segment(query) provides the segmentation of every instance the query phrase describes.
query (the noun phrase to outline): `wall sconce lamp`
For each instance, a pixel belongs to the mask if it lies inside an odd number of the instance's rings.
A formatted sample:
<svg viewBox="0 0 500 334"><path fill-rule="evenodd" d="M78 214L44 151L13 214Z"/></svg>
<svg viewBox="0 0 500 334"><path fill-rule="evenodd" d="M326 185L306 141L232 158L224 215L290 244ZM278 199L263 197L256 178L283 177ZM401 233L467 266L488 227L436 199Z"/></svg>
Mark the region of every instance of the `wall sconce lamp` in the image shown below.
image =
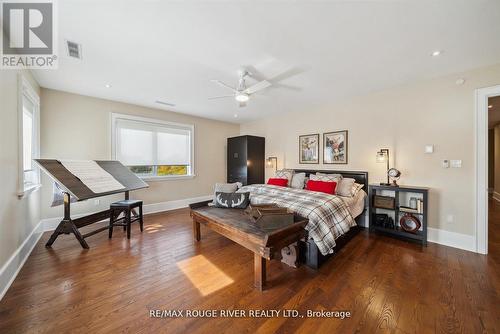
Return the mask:
<svg viewBox="0 0 500 334"><path fill-rule="evenodd" d="M387 183L385 183L381 182L380 185L385 185L390 186L391 184L389 180L389 174L388 176L389 166L389 149L381 149L377 152L376 157L376 162L379 163L386 163L386 169L387 179Z"/></svg>
<svg viewBox="0 0 500 334"><path fill-rule="evenodd" d="M266 160L266 164L267 168L274 168L276 172L277 170L277 157L268 157Z"/></svg>

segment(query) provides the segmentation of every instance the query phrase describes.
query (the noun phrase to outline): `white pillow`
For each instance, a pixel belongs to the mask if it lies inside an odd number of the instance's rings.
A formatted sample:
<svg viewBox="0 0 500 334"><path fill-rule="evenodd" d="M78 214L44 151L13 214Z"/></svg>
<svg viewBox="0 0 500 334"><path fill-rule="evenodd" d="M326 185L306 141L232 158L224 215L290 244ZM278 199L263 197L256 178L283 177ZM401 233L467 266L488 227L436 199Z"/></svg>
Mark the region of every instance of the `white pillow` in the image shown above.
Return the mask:
<svg viewBox="0 0 500 334"><path fill-rule="evenodd" d="M353 196L352 190L355 183L355 179L351 178L343 178L337 183L336 192L335 190L336 195L342 196L349 197Z"/></svg>
<svg viewBox="0 0 500 334"><path fill-rule="evenodd" d="M277 170L275 173L275 178L280 178L289 180L288 181L287 186L290 187L294 173L294 171L293 170L283 169L281 170Z"/></svg>
<svg viewBox="0 0 500 334"><path fill-rule="evenodd" d="M297 173L293 174L291 183L291 187L297 189L304 189L306 174L302 172L303 173Z"/></svg>
<svg viewBox="0 0 500 334"><path fill-rule="evenodd" d="M310 174L310 180L315 181L332 182L336 182L338 183L341 178L342 177L337 174L326 174L318 175Z"/></svg>

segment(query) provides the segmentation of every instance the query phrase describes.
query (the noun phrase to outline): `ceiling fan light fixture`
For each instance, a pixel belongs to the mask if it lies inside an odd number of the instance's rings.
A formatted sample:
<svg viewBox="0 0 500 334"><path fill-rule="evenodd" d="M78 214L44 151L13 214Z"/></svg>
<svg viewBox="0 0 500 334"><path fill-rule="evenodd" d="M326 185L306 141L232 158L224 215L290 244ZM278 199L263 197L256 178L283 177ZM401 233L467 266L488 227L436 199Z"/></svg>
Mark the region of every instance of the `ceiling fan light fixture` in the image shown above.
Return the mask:
<svg viewBox="0 0 500 334"><path fill-rule="evenodd" d="M243 93L240 93L236 95L235 96L236 101L241 102L247 102L249 100L249 96L247 94Z"/></svg>

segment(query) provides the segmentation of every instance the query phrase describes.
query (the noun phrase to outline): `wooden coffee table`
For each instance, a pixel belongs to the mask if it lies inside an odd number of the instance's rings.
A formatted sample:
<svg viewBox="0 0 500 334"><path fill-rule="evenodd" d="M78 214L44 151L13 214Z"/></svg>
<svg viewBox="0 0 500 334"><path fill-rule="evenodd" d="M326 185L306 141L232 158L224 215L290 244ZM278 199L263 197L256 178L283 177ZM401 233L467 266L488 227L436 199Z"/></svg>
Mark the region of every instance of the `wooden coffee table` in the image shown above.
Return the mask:
<svg viewBox="0 0 500 334"><path fill-rule="evenodd" d="M193 227L194 238L197 242L201 240L200 228L200 224L204 224L207 227L246 248L254 253L254 286L260 290L264 288L266 281L266 260L274 259L281 249L297 241L308 234L304 228L309 220L295 215L294 223L283 228L271 230L263 229L256 225L246 213L241 209L226 209L211 207L207 206L208 202L190 204Z"/></svg>

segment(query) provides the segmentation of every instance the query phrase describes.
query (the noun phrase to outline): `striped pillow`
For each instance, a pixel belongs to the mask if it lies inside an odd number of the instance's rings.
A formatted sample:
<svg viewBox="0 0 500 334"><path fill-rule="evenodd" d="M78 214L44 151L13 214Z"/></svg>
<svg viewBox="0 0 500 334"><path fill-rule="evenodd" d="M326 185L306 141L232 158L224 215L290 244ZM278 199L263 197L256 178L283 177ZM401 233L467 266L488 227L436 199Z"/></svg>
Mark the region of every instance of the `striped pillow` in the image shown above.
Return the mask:
<svg viewBox="0 0 500 334"><path fill-rule="evenodd" d="M352 196L356 196L357 194L364 186L363 184L354 183L353 187L352 188Z"/></svg>
<svg viewBox="0 0 500 334"><path fill-rule="evenodd" d="M316 175L312 174L310 176L310 180L316 181L329 182L334 182L339 183L339 182L342 178L342 176L338 174L325 174L321 173Z"/></svg>
<svg viewBox="0 0 500 334"><path fill-rule="evenodd" d="M294 170L283 169L281 170L276 170L274 179L275 178L287 179L288 181L287 186L290 187L294 172Z"/></svg>

